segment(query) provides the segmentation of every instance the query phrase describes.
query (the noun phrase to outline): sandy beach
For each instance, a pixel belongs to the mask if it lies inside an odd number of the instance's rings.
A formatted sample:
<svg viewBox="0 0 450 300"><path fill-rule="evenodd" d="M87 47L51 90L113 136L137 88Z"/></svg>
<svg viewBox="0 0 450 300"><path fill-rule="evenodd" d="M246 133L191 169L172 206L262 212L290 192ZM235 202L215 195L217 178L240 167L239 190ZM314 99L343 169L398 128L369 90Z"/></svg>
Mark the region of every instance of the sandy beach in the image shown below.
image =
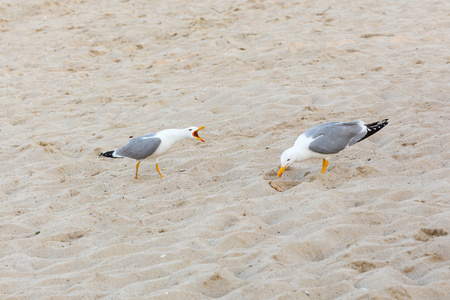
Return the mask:
<svg viewBox="0 0 450 300"><path fill-rule="evenodd" d="M450 90L449 1L240 1L150 1L8 0L0 2L1 141L0 218L0 299L450 299L450 167L449 100ZM324 122L361 120L368 123L389 118L389 125L376 134L332 157L326 173L321 174L322 161L315 159L291 165L279 179L280 155L307 129ZM155 171L155 160L144 160L139 166L140 181L134 178L135 160L99 158L99 152L117 149L131 138L169 128L206 126L199 134L207 143L192 139L181 141L158 161L164 179Z"/></svg>

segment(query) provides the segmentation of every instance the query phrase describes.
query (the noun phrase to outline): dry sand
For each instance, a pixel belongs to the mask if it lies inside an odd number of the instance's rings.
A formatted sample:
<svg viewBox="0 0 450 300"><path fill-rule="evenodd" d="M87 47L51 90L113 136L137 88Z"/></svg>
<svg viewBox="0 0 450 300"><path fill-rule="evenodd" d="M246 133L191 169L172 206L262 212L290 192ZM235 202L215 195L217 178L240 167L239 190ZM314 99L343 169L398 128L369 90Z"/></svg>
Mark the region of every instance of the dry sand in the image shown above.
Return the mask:
<svg viewBox="0 0 450 300"><path fill-rule="evenodd" d="M1 123L0 294L2 299L75 298L235 299L449 299L450 283L449 119L450 5L448 1L104 1L5 0L0 2ZM391 123L377 134L333 157L326 173L320 175L320 159L295 164L278 180L279 156L305 129L326 121L375 121L388 117ZM159 160L165 179L158 176L153 161L141 162L139 182L134 179L134 161L99 158L98 153L124 145L130 137L170 128L193 126L207 126L201 133L206 143L186 139Z"/></svg>

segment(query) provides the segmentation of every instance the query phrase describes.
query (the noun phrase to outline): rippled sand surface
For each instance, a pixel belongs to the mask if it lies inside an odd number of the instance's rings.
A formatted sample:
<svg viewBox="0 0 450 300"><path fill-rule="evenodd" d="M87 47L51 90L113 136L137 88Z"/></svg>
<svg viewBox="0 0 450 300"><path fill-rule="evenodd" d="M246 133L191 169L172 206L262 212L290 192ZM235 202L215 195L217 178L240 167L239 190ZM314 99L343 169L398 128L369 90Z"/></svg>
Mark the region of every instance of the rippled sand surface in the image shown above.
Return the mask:
<svg viewBox="0 0 450 300"><path fill-rule="evenodd" d="M449 194L449 40L448 1L177 1L96 1L8 0L0 2L1 143L0 186L0 297L6 299L70 298L233 299L445 299L450 289ZM289 166L281 179L277 178L280 154L305 130L322 122L359 120L373 122L386 118L391 122L382 131L333 157L325 174L320 174L321 160L311 160ZM98 153L122 146L131 137L171 128L182 128L190 126L207 126L200 132L206 143L184 139L158 161L165 177L161 180L151 160L140 163L140 181L134 180L134 160L98 158Z"/></svg>

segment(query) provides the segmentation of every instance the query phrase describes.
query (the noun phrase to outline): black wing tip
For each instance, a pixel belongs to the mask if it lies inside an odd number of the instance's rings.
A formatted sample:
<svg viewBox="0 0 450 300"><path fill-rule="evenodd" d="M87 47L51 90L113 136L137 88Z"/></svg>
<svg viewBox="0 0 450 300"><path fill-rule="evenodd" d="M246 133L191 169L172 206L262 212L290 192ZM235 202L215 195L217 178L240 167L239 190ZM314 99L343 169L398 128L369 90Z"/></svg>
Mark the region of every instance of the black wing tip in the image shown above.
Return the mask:
<svg viewBox="0 0 450 300"><path fill-rule="evenodd" d="M115 151L106 151L108 152L103 152L98 155L100 156L109 157L114 158L113 153Z"/></svg>
<svg viewBox="0 0 450 300"><path fill-rule="evenodd" d="M388 125L388 119L384 119L370 124L365 124L367 132L365 136L360 140L357 142L359 142L371 136L383 128L387 125Z"/></svg>
<svg viewBox="0 0 450 300"><path fill-rule="evenodd" d="M388 119L384 119L373 123L367 124L364 125L369 129L374 130L372 129L376 129L378 130L389 124Z"/></svg>

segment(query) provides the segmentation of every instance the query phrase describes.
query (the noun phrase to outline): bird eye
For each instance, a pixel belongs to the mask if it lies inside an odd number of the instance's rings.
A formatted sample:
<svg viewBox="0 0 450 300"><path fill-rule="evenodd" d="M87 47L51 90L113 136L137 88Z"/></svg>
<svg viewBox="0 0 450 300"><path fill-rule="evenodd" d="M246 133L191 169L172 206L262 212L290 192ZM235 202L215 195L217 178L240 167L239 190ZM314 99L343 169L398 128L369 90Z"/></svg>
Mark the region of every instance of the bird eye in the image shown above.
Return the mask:
<svg viewBox="0 0 450 300"><path fill-rule="evenodd" d="M287 159L287 161L290 161L290 159Z"/></svg>
<svg viewBox="0 0 450 300"><path fill-rule="evenodd" d="M189 129L189 131L192 131L192 129Z"/></svg>

